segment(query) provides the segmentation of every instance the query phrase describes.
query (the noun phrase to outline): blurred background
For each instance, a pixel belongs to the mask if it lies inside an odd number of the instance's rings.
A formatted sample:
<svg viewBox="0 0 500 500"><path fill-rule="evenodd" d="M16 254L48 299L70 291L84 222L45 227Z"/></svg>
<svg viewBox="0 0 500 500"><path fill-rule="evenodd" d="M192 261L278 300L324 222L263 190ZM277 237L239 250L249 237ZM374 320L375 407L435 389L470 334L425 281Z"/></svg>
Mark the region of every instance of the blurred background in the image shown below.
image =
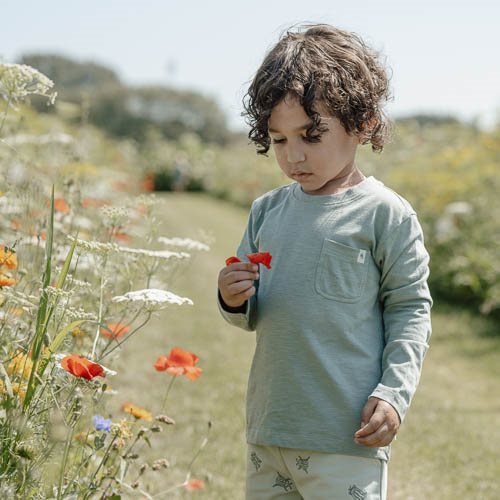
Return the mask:
<svg viewBox="0 0 500 500"><path fill-rule="evenodd" d="M200 255L176 280L176 292L195 298L196 313L170 312L168 332L159 320L147 343L139 340L121 357L123 366L138 366L162 345L181 343L204 358L205 382L178 393L179 402L192 412L171 438L170 446L180 468L209 418L215 423L211 442L199 461L198 475L206 480L206 488L198 493L202 498L241 499L244 476L244 392L255 337L231 329L219 318L214 299L217 275L225 257L233 254L243 231L250 203L259 195L286 182L272 157L257 156L247 139L241 103L248 84L266 52L289 26L306 22L329 23L357 33L386 58L394 98L386 109L395 123L394 137L381 154L372 153L368 146L359 150L359 166L366 175L373 175L408 199L419 215L431 257L430 285L435 299L434 335L420 390L394 450L390 498L498 498L498 452L493 445L500 437L499 379L500 327L500 71L497 36L500 19L500 3L492 1L371 1L341 2L334 0L241 3L218 0L209 2L152 0L142 2L123 0L74 2L25 0L22 4L8 0L1 3L0 62L29 64L53 80L58 96L53 107L38 97L2 118L0 158L5 178L14 183L26 178L28 165L64 186L91 176L114 180L114 189L125 193L156 192L164 204L161 231L190 238L209 233L214 242L209 257ZM140 397L146 407L150 381L147 376L123 380L123 388ZM132 246L136 240L132 231L126 240Z"/></svg>

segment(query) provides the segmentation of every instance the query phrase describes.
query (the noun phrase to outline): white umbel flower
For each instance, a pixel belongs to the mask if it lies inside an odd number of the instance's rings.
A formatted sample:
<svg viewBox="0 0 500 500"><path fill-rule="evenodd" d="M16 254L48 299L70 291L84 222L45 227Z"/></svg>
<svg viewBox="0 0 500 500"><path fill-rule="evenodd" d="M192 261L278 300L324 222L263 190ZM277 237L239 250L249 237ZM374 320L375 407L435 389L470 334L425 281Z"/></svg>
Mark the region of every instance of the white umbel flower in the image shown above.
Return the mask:
<svg viewBox="0 0 500 500"><path fill-rule="evenodd" d="M135 303L144 305L150 311L162 309L170 304L181 305L193 305L193 302L188 298L181 297L171 292L158 289L145 289L126 293L125 295L112 297L112 301L116 303Z"/></svg>
<svg viewBox="0 0 500 500"><path fill-rule="evenodd" d="M157 241L166 245L183 247L189 250L196 250L209 251L210 247L207 245L198 241L187 238L180 238L176 237L172 238L163 237L159 237Z"/></svg>
<svg viewBox="0 0 500 500"><path fill-rule="evenodd" d="M55 83L46 76L31 66L20 64L16 64L0 63L0 97L2 97L10 103L22 100L30 94L35 94L48 97L50 104L54 103L57 93L51 90Z"/></svg>

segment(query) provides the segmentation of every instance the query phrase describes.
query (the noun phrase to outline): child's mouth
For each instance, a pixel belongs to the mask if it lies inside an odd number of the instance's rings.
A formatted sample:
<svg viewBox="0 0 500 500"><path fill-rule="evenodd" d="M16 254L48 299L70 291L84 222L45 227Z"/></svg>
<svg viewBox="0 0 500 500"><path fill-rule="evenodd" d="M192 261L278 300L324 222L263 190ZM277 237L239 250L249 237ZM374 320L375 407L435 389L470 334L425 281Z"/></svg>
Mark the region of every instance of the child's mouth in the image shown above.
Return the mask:
<svg viewBox="0 0 500 500"><path fill-rule="evenodd" d="M311 174L309 173L295 173L291 175L292 178L299 181L307 179Z"/></svg>

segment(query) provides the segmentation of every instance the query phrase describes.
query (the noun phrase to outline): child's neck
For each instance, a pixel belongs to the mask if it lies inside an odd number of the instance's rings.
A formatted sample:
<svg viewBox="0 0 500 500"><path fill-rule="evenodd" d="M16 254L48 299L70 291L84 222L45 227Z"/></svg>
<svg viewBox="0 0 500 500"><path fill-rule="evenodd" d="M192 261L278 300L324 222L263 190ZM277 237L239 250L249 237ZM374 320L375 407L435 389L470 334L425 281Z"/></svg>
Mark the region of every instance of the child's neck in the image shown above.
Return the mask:
<svg viewBox="0 0 500 500"><path fill-rule="evenodd" d="M337 177L331 181L321 189L321 193L317 193L323 195L336 194L340 193L362 182L366 178L364 174L354 165L352 169L348 172L344 174Z"/></svg>

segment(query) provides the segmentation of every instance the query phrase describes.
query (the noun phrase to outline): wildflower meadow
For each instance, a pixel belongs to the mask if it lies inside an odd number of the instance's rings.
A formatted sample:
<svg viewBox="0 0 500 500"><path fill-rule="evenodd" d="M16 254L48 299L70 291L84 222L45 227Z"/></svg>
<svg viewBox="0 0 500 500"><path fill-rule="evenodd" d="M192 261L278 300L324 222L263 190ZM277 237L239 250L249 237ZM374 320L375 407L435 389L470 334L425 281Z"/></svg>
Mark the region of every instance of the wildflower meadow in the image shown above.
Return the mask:
<svg viewBox="0 0 500 500"><path fill-rule="evenodd" d="M163 382L152 388L156 405L147 405L112 388L120 373L113 369L129 340L145 330L152 317L167 317L170 308L193 307L192 299L175 294L175 275L188 265L193 254L209 251L208 238L201 241L158 233L158 201L152 194L144 194L139 174L130 167L135 157L125 142L117 153L105 154L105 139L89 127L78 127L71 131L52 128L44 133L36 127L44 127L24 101L34 95L43 96L51 106L56 98L52 81L30 66L0 63L0 94L3 104L0 119L0 221L1 230L0 257L0 498L7 498L83 498L167 498L177 490L193 491L204 488L204 481L192 475L192 466L207 442L212 423L208 422L181 480L161 489L155 488L155 477L171 465L164 453L148 460L140 459L139 447L160 443L154 450L165 448L161 443L175 428L175 420L169 412L169 394L178 377L195 384L203 374L203 362L187 347L166 344L155 359L144 360L143 377L161 373ZM119 411L110 410L112 399L118 399Z"/></svg>
<svg viewBox="0 0 500 500"><path fill-rule="evenodd" d="M243 500L245 477L245 390L256 337L232 328L222 320L216 306L217 272L236 249L248 216L248 206L254 198L286 181L271 158L257 157L242 135L225 144L208 143L190 130L173 139L141 120L142 141L110 133L89 119L88 105L58 99L53 81L32 66L0 63L0 499L177 499ZM383 156L360 150L364 174L376 176L409 200L419 213L431 258L431 288L434 299L432 338L419 389L392 450L389 499L495 499L499 497L498 467L499 415L494 396L499 390L499 353L500 267L498 262L500 127L487 131L453 121L437 123L415 119L397 123L398 134Z"/></svg>

